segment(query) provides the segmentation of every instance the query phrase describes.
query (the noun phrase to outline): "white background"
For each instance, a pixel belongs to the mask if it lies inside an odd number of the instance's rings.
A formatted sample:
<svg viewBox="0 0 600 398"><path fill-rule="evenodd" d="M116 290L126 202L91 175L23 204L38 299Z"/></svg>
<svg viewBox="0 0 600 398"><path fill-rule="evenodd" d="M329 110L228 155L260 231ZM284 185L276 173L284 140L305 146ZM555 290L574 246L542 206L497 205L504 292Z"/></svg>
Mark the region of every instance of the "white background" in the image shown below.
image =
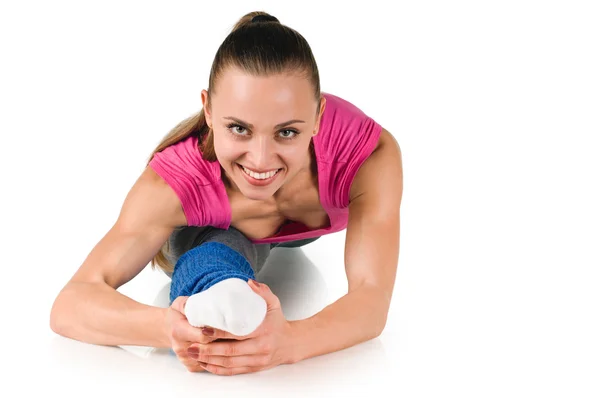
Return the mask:
<svg viewBox="0 0 600 398"><path fill-rule="evenodd" d="M3 311L1 331L3 346L2 396L159 396L287 396L504 397L509 396L596 397L600 396L600 175L600 54L600 15L593 1L445 1L391 2L385 1L363 3L246 1L92 2L3 2L0 7L1 197ZM143 169L148 156L167 131L200 108L214 54L234 23L246 12L264 9L301 33L310 43L321 71L322 89L351 101L395 135L402 149L404 170L400 255L396 286L386 329L378 339L343 351L254 374L226 377L187 372L175 357L143 348L94 346L58 336L49 329L49 314L54 298L94 246L114 223L126 194ZM286 299L286 316L305 318L345 293L342 231L300 249L273 252L271 282ZM147 268L119 291L147 304L160 302L168 278ZM280 272L286 261L297 273Z"/></svg>

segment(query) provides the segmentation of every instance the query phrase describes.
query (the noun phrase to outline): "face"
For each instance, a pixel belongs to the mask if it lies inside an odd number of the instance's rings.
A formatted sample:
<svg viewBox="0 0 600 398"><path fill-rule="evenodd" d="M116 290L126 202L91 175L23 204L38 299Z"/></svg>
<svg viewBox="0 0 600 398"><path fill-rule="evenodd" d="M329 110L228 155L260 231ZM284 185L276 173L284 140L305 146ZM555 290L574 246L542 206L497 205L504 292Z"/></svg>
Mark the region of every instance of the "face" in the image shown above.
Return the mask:
<svg viewBox="0 0 600 398"><path fill-rule="evenodd" d="M202 90L202 100L207 123L213 130L215 152L230 184L248 198L256 200L268 200L280 193L282 187L296 177L300 178L310 171L310 161L309 146L312 137L318 133L319 123L325 107L325 97L319 102L315 100L310 82L305 77L289 75L275 75L257 78L235 68L229 68L216 83L215 92L211 97L211 109L207 108L208 91ZM265 174L254 174L248 175L242 167Z"/></svg>

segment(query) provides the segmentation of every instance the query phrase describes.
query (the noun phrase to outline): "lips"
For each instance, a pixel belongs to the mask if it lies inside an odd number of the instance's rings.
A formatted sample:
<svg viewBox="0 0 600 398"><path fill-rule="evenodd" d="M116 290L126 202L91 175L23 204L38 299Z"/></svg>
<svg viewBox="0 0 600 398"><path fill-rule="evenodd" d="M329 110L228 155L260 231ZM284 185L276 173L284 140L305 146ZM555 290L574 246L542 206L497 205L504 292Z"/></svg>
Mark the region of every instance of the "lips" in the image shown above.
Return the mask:
<svg viewBox="0 0 600 398"><path fill-rule="evenodd" d="M237 165L247 169L255 173L259 174L264 173L268 173L272 171L278 171L282 169L282 168L267 170L269 171L260 171L260 172L247 167L236 163Z"/></svg>
<svg viewBox="0 0 600 398"><path fill-rule="evenodd" d="M273 175L273 176L266 179L256 179L246 173L241 165L237 164L237 165L244 177L247 182L252 185L262 187L269 185L278 178L279 174L280 174L282 169L278 169L279 171Z"/></svg>

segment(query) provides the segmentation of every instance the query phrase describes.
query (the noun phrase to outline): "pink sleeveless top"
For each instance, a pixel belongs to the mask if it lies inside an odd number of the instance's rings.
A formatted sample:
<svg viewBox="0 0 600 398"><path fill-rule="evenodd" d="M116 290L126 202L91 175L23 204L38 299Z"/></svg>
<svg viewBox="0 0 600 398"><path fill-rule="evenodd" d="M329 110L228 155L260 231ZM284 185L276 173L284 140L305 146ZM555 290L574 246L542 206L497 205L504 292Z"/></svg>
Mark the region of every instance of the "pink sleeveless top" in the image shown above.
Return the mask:
<svg viewBox="0 0 600 398"><path fill-rule="evenodd" d="M329 227L311 230L300 222L285 223L276 234L264 239L250 239L255 244L282 242L312 238L341 231L347 227L348 217L349 193L352 182L359 168L373 151L379 139L382 127L358 108L346 100L328 93L321 93L326 99L326 106L320 124L319 132L313 139L318 171L318 186L320 202L329 217ZM231 223L231 208L224 184L221 178L221 170L219 161L211 162L203 160L198 145L198 137L193 135L155 154L149 165L175 192L179 198L189 226L211 226L227 230Z"/></svg>

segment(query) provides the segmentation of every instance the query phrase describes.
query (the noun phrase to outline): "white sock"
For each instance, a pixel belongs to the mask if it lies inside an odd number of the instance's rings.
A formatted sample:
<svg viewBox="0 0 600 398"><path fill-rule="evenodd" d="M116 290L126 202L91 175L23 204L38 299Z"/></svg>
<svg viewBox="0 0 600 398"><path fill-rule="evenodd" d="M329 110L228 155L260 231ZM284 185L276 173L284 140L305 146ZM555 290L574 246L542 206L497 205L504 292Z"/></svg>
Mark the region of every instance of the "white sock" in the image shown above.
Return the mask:
<svg viewBox="0 0 600 398"><path fill-rule="evenodd" d="M251 289L247 282L238 278L229 278L215 284L202 292L191 295L185 305L184 312L190 324L197 327L205 326L223 330L238 336L242 336L252 333L262 322L266 314L267 306L265 300Z"/></svg>

